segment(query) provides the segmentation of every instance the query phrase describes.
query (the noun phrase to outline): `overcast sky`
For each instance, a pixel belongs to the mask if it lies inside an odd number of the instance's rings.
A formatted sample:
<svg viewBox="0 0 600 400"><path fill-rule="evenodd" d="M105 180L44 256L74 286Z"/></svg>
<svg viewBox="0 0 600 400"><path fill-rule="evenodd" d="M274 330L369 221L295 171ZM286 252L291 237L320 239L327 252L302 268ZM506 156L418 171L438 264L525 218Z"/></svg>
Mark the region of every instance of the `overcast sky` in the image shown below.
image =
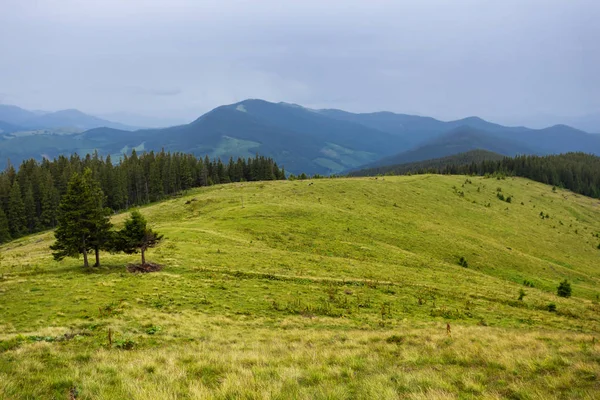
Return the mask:
<svg viewBox="0 0 600 400"><path fill-rule="evenodd" d="M332 107L356 111L387 110L449 119L477 115L502 122L544 115L569 116L600 112L600 0L474 0L470 1L286 0L0 0L0 102L30 109L55 110L74 107L95 114L123 112L190 120L217 106L250 98L292 102L311 107Z"/></svg>

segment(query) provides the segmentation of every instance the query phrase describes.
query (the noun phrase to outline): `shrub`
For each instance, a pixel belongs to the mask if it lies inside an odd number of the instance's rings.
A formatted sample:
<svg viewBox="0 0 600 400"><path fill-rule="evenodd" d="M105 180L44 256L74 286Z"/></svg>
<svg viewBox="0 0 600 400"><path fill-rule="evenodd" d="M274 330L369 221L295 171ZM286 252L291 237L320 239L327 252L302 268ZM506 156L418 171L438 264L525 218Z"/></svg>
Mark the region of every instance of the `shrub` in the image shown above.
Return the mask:
<svg viewBox="0 0 600 400"><path fill-rule="evenodd" d="M529 287L534 287L534 286L533 282L532 282L528 280L524 280L523 283L524 286Z"/></svg>
<svg viewBox="0 0 600 400"><path fill-rule="evenodd" d="M154 335L155 334L161 330L161 327L159 326L152 326L146 330L146 333L150 335Z"/></svg>
<svg viewBox="0 0 600 400"><path fill-rule="evenodd" d="M466 259L464 258L466 257L461 256L458 263L459 263L459 265L465 268L468 268L468 263Z"/></svg>
<svg viewBox="0 0 600 400"><path fill-rule="evenodd" d="M504 195L500 192L497 193L497 198L502 201L505 201L505 199Z"/></svg>
<svg viewBox="0 0 600 400"><path fill-rule="evenodd" d="M523 299L526 295L525 291L522 289L519 290L519 295L518 299L519 301L523 301Z"/></svg>
<svg viewBox="0 0 600 400"><path fill-rule="evenodd" d="M556 312L556 304L554 303L549 303L547 307L547 310L550 312Z"/></svg>
<svg viewBox="0 0 600 400"><path fill-rule="evenodd" d="M565 298L571 297L571 293L572 291L570 283L565 279L559 285L557 289L557 295L561 297L567 297Z"/></svg>
<svg viewBox="0 0 600 400"><path fill-rule="evenodd" d="M511 203L512 201L512 196L508 196L505 201L508 203Z"/></svg>

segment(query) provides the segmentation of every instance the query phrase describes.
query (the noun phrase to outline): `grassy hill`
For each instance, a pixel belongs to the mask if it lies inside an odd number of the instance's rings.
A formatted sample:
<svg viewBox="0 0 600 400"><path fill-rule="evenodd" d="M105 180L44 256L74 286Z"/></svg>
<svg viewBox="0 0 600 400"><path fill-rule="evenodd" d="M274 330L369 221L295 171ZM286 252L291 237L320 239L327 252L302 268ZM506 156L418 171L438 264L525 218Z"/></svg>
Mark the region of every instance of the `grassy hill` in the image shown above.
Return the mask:
<svg viewBox="0 0 600 400"><path fill-rule="evenodd" d="M137 261L137 256L103 255L104 268L84 272L79 260L52 261L47 247L52 243L52 232L27 237L0 247L0 397L13 399L46 398L112 399L251 398L413 398L417 399L478 398L593 398L600 388L599 297L600 291L598 201L520 178L502 180L455 176L423 176L246 183L207 187L140 210L167 239L146 257L165 266L162 272L143 275L128 274L123 265ZM556 297L556 285L565 278L572 282L573 298ZM497 189L512 197L512 204L497 199ZM468 261L467 269L457 264L461 256ZM117 215L113 222L120 224L125 216ZM522 301L517 300L521 289L527 294ZM114 346L107 346L109 328ZM547 311L550 303L556 304L556 312Z"/></svg>

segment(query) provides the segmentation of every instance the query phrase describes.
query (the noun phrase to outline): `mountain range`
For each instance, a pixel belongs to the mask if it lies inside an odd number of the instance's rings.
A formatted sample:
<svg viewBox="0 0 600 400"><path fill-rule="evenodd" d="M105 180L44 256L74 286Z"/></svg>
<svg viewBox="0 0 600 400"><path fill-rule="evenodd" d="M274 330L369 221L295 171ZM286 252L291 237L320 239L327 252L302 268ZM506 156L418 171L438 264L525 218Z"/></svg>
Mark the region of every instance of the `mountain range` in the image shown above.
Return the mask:
<svg viewBox="0 0 600 400"><path fill-rule="evenodd" d="M590 134L565 125L557 125L543 129L532 129L524 127L508 127L473 117L447 122L428 117L382 112L360 114L330 109L318 110L287 103L273 103L262 100L253 99L218 107L188 124L158 129L138 129L105 120L72 110L41 114L10 106L0 106L0 166L9 158L15 164L26 158L55 157L60 154L98 152L102 155L117 157L132 150L177 151L223 158L252 156L257 153L273 158L290 173L337 174L360 168L422 161L480 149L510 156L518 154L548 154L576 151L600 154L600 135Z"/></svg>
<svg viewBox="0 0 600 400"><path fill-rule="evenodd" d="M26 110L16 106L0 104L0 122L20 127L21 130L36 130L41 129L50 130L59 128L83 131L100 127L109 127L117 129L130 130L135 130L137 128L99 118L91 115L86 114L76 109L70 109L53 112L39 112Z"/></svg>

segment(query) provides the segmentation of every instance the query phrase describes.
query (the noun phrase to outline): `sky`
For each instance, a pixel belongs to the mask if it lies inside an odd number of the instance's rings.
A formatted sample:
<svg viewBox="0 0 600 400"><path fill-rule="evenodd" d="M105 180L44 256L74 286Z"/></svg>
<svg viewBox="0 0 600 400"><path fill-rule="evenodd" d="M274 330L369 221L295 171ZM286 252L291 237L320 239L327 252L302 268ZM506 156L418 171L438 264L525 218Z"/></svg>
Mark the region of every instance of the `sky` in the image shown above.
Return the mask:
<svg viewBox="0 0 600 400"><path fill-rule="evenodd" d="M190 121L214 107L252 98L295 103L314 108L339 108L354 112L389 111L431 116L446 120L475 115L503 123L545 124L569 117L600 114L600 0L455 0L451 1L333 0L101 0L0 0L0 103L48 111L71 108L116 119L142 115L155 120Z"/></svg>

